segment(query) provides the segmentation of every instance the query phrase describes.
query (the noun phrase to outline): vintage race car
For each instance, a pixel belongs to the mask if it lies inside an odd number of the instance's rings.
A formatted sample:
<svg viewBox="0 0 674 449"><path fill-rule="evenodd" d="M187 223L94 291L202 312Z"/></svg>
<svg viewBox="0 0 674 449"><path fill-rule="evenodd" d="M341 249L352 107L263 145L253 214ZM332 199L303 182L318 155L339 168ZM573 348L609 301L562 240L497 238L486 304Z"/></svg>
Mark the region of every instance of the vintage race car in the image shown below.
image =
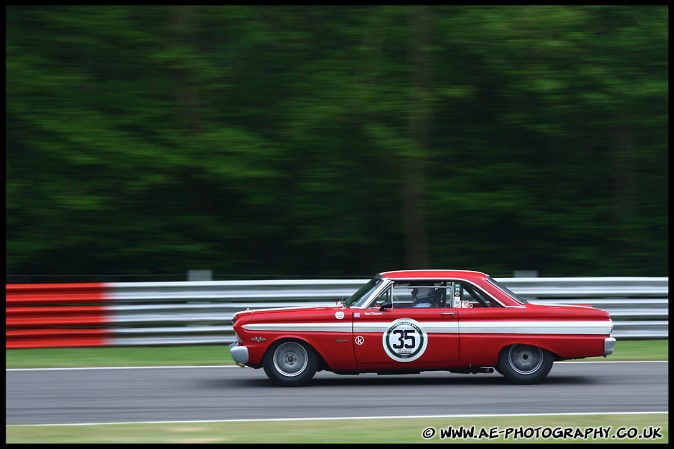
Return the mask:
<svg viewBox="0 0 674 449"><path fill-rule="evenodd" d="M236 313L232 324L238 341L230 345L232 359L240 366L262 368L274 383L284 386L297 386L307 384L320 369L340 374L375 372L381 374L417 373L432 370L443 370L455 373L481 373L496 370L515 384L533 384L547 377L554 361L612 354L616 341L611 335L613 325L608 312L583 305L546 305L529 303L484 273L460 270L406 270L379 273L347 299L333 306L249 310Z"/></svg>

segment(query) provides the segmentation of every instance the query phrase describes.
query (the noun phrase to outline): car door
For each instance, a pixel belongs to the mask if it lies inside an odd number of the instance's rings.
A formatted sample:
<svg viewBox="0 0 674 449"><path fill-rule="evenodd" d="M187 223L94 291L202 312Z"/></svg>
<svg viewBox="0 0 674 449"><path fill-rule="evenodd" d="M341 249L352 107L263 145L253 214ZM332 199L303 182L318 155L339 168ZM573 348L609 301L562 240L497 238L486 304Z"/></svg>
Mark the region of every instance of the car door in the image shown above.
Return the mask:
<svg viewBox="0 0 674 449"><path fill-rule="evenodd" d="M411 291L416 285L394 283L381 293L370 308L353 311L353 346L357 365L364 368L371 364L387 368L412 368L416 365L428 367L435 365L442 368L443 363L459 360L458 317L454 308L444 300L451 297L451 284L441 281L429 282L430 288L435 288L439 300L431 307L413 307Z"/></svg>

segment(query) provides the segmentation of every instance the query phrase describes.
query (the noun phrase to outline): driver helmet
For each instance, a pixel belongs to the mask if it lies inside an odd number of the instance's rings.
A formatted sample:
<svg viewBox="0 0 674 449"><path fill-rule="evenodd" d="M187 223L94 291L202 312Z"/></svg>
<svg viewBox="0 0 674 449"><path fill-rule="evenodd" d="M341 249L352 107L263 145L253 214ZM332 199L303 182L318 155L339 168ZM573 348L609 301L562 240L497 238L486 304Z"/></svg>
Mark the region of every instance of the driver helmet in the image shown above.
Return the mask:
<svg viewBox="0 0 674 449"><path fill-rule="evenodd" d="M433 288L425 288L421 287L423 288L416 288L412 289L412 296L416 295L416 298L417 302L430 302L433 296L434 290Z"/></svg>

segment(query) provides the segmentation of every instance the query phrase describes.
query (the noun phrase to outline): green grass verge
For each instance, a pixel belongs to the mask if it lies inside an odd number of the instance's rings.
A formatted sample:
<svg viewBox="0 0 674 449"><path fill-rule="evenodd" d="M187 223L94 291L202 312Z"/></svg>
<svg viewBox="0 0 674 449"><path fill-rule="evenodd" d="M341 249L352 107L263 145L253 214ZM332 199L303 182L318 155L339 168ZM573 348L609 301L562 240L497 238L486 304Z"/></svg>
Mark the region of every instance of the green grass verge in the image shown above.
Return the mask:
<svg viewBox="0 0 674 449"><path fill-rule="evenodd" d="M6 350L6 368L38 368L116 366L151 366L174 365L180 366L217 365L233 365L228 346L224 345L207 345L205 346L137 347L75 348L24 349ZM615 353L606 358L601 357L589 358L581 360L668 360L668 340L626 340L617 342Z"/></svg>
<svg viewBox="0 0 674 449"><path fill-rule="evenodd" d="M598 415L571 415L512 417L448 418L365 419L200 423L134 424L67 426L6 426L6 443L47 443L51 444L76 443L108 443L119 444L144 443L189 444L212 443L393 443L521 443L632 443L668 443L668 414L627 415L612 414ZM473 428L477 436L483 428L485 433L481 438L443 438L441 429L449 428L468 430ZM429 428L434 429L434 436L428 439L422 438L422 432ZM633 438L618 438L618 435L636 432ZM579 431L588 437L570 438ZM559 437L543 438L543 431ZM606 430L606 439L596 429ZM494 432L495 438L486 437L490 432ZM516 440L514 432L520 430ZM510 432L507 439L504 432ZM565 430L568 437L563 437Z"/></svg>
<svg viewBox="0 0 674 449"><path fill-rule="evenodd" d="M204 345L200 346L113 347L93 348L56 348L18 349L6 350L6 368L37 368L74 367L123 366L151 366L230 365L234 364L227 345Z"/></svg>

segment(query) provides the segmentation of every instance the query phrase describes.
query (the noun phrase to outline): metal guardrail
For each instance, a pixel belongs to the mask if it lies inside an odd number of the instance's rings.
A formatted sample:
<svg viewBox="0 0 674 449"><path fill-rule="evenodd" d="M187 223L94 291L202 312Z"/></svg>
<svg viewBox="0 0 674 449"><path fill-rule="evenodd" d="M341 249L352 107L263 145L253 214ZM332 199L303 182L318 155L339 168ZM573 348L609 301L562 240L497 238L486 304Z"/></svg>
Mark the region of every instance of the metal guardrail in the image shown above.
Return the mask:
<svg viewBox="0 0 674 449"><path fill-rule="evenodd" d="M213 343L228 343L234 340L231 324L232 315L240 310L281 307L334 304L337 299L348 297L368 280L348 280L230 281L202 282L125 283L113 284L112 320L116 323L115 344L122 345ZM548 304L588 304L608 311L613 318L615 338L668 338L668 278L500 278L496 280L527 299Z"/></svg>
<svg viewBox="0 0 674 449"><path fill-rule="evenodd" d="M104 346L203 344L217 343L226 344L234 342L231 318L238 310L334 304L338 300L349 296L369 279L345 280L202 281L174 282L137 282L100 284L104 299L103 324L81 322L93 332L95 327L105 329ZM610 312L614 325L614 336L619 339L668 338L668 278L608 277L604 278L496 278L516 293L534 302L549 304L588 304ZM82 301L79 297L78 307L71 310L82 310ZM89 315L91 311L83 310L78 317ZM102 305L98 295L92 304Z"/></svg>
<svg viewBox="0 0 674 449"><path fill-rule="evenodd" d="M110 319L117 324L113 334L114 345L164 345L183 344L230 343L234 341L232 318L236 312L249 309L329 305L334 305L339 299L348 297L369 279L352 280L279 280L257 281L209 281L126 283L114 283L111 295L114 304L110 308Z"/></svg>
<svg viewBox="0 0 674 449"><path fill-rule="evenodd" d="M589 304L595 307L609 312L614 324L613 336L619 339L641 339L645 338L664 339L668 338L668 277L653 278L647 277L599 277L597 278L519 278L497 279L513 291L531 301L546 304Z"/></svg>

